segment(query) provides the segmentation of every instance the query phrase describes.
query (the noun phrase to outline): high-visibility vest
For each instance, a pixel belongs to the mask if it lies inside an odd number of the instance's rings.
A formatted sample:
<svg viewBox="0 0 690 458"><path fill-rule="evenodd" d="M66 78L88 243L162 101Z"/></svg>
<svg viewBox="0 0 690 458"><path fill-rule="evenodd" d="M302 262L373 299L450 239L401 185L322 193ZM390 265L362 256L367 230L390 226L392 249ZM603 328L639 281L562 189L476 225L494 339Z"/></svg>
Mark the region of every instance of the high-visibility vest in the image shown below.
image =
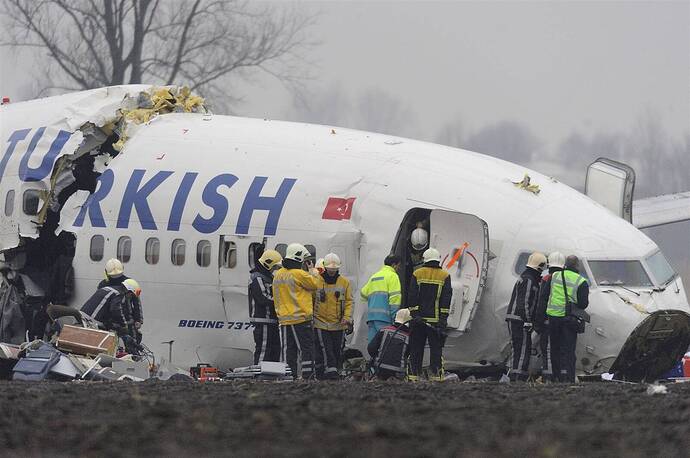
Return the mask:
<svg viewBox="0 0 690 458"><path fill-rule="evenodd" d="M401 304L401 291L400 280L397 273L393 267L384 265L379 271L372 275L369 280L360 291L360 296L368 302L367 317L367 322L378 321L388 323L393 323L395 315Z"/></svg>
<svg viewBox="0 0 690 458"><path fill-rule="evenodd" d="M327 283L323 278L319 279L320 285L316 293L316 301L314 313L314 327L319 329L333 331L347 329L347 324L343 324L344 320L351 321L352 317L352 299L351 288L349 280L340 274L335 283L331 284ZM321 301L322 297L320 297L322 292L324 301Z"/></svg>
<svg viewBox="0 0 690 458"><path fill-rule="evenodd" d="M580 285L587 281L584 277L577 273L569 270L554 272L551 277L551 282L549 299L546 312L548 316L561 317L566 316L566 297L565 292L567 290L568 300L572 303L577 304L577 291ZM563 274L565 277L565 282L566 290L563 287Z"/></svg>

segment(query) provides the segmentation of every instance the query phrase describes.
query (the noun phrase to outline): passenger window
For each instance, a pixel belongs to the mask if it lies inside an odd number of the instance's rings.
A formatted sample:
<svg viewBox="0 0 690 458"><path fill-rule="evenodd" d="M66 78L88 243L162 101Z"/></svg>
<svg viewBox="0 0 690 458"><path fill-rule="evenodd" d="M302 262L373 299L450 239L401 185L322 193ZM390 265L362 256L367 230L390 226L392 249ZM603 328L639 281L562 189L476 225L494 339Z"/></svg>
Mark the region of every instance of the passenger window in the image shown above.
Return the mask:
<svg viewBox="0 0 690 458"><path fill-rule="evenodd" d="M13 212L14 204L15 190L11 190L7 192L6 197L5 203L4 212L6 216L11 216Z"/></svg>
<svg viewBox="0 0 690 458"><path fill-rule="evenodd" d="M531 252L524 252L519 254L515 264L514 267L514 273L518 275L521 275L523 271L524 271Z"/></svg>
<svg viewBox="0 0 690 458"><path fill-rule="evenodd" d="M127 236L123 236L118 239L116 256L122 263L126 263L130 261L131 255L131 238Z"/></svg>
<svg viewBox="0 0 690 458"><path fill-rule="evenodd" d="M157 264L159 260L160 248L160 243L159 239L155 238L150 238L146 241L145 252L145 260L147 264L153 265Z"/></svg>
<svg viewBox="0 0 690 458"><path fill-rule="evenodd" d="M95 235L91 238L90 247L90 259L97 262L103 260L104 250L104 237L101 235Z"/></svg>
<svg viewBox="0 0 690 458"><path fill-rule="evenodd" d="M263 243L255 243L257 242L249 244L248 260L248 264L251 270L252 269L256 268L257 263L264 251L264 247Z"/></svg>
<svg viewBox="0 0 690 458"><path fill-rule="evenodd" d="M278 244L275 246L275 250L284 258L286 254L286 252L287 244Z"/></svg>
<svg viewBox="0 0 690 458"><path fill-rule="evenodd" d="M39 211L40 199L40 191L35 189L29 189L24 192L23 197L23 211L25 214L30 216L37 215Z"/></svg>
<svg viewBox="0 0 690 458"><path fill-rule="evenodd" d="M316 249L314 245L305 245L305 249L306 247L310 254L311 255L307 259L316 261L317 256L316 255Z"/></svg>
<svg viewBox="0 0 690 458"><path fill-rule="evenodd" d="M201 267L209 267L211 260L211 245L210 241L206 240L200 240L197 245L196 259L197 263Z"/></svg>
<svg viewBox="0 0 690 458"><path fill-rule="evenodd" d="M172 241L171 252L171 261L173 265L180 266L184 264L185 262L186 246L186 242L182 239L176 239Z"/></svg>
<svg viewBox="0 0 690 458"><path fill-rule="evenodd" d="M224 268L234 268L237 263L237 252L236 245L233 241L223 240L222 243L220 257L220 266Z"/></svg>

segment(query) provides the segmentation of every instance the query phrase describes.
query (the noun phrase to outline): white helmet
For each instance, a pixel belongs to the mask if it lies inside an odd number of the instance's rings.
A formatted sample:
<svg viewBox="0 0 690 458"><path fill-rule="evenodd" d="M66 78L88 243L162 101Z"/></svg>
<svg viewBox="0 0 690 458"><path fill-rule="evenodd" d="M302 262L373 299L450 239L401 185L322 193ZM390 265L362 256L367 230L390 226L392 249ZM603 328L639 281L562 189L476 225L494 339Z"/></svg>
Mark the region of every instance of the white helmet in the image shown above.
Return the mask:
<svg viewBox="0 0 690 458"><path fill-rule="evenodd" d="M404 324L412 320L410 312L408 308L401 308L396 312L395 319L395 323Z"/></svg>
<svg viewBox="0 0 690 458"><path fill-rule="evenodd" d="M324 258L319 258L316 262L315 267L319 272L320 273L322 273L324 270L325 272L324 262Z"/></svg>
<svg viewBox="0 0 690 458"><path fill-rule="evenodd" d="M547 261L546 256L539 252L535 252L530 255L528 259L527 266L537 270L543 270L546 265Z"/></svg>
<svg viewBox="0 0 690 458"><path fill-rule="evenodd" d="M420 251L427 247L428 243L428 235L426 230L420 227L418 227L412 231L410 239L411 243L413 249Z"/></svg>
<svg viewBox="0 0 690 458"><path fill-rule="evenodd" d="M423 254L423 262L425 263L433 261L440 262L441 260L440 254L438 250L434 248L428 248Z"/></svg>
<svg viewBox="0 0 690 458"><path fill-rule="evenodd" d="M302 262L310 256L310 254L306 247L301 244L297 243L292 243L287 246L285 258L291 260L298 262Z"/></svg>
<svg viewBox="0 0 690 458"><path fill-rule="evenodd" d="M565 264L565 255L560 252L556 251L551 253L548 256L548 263L549 267L552 267L563 268Z"/></svg>
<svg viewBox="0 0 690 458"><path fill-rule="evenodd" d="M121 276L124 272L124 268L122 264L119 260L115 258L111 258L106 262L105 267L105 272L108 277L113 278Z"/></svg>
<svg viewBox="0 0 690 458"><path fill-rule="evenodd" d="M341 262L339 256L334 253L330 253L325 256L324 261L324 266L326 269L335 270L340 269L341 265Z"/></svg>

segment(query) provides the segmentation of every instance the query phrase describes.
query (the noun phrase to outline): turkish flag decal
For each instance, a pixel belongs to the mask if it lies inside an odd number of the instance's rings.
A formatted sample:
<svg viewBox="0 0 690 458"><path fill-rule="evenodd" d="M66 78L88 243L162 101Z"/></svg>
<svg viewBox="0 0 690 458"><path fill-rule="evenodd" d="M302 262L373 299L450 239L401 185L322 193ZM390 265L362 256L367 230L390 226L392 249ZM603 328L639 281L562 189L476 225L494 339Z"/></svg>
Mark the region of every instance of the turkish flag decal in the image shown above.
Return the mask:
<svg viewBox="0 0 690 458"><path fill-rule="evenodd" d="M322 219L339 220L349 220L351 217L352 210L356 197L345 198L329 197L322 215Z"/></svg>

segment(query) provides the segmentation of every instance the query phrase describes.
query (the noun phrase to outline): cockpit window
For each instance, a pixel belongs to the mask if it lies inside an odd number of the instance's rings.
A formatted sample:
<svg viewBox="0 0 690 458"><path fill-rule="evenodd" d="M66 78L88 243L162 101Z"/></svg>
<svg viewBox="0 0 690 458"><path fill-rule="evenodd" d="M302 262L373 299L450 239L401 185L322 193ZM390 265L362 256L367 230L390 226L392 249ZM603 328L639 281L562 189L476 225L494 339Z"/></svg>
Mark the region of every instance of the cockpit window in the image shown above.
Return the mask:
<svg viewBox="0 0 690 458"><path fill-rule="evenodd" d="M589 260L588 263L594 277L598 285L605 286L651 287L652 283L644 269L641 262L636 260L604 261L599 261Z"/></svg>
<svg viewBox="0 0 690 458"><path fill-rule="evenodd" d="M661 251L657 251L646 259L646 262L652 274L657 282L662 286L666 284L676 276L676 273L670 265Z"/></svg>

